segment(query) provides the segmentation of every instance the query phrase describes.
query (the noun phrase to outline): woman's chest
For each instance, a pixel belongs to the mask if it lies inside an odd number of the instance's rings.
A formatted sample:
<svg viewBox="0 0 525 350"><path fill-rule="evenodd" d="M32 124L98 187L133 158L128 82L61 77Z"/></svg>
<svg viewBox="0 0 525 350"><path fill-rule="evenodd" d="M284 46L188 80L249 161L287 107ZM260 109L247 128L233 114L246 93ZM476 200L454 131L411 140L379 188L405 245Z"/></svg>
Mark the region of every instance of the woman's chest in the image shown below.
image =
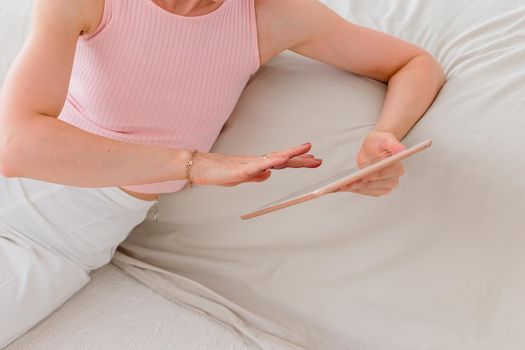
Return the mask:
<svg viewBox="0 0 525 350"><path fill-rule="evenodd" d="M271 59L290 47L297 35L291 28L287 26L286 21L290 20L289 16L293 16L293 13L283 16L283 9L282 2L287 0L245 0L252 1L256 15L257 45L259 60L261 65L267 62ZM87 28L97 28L103 17L104 13L104 4L105 0L95 0L87 13ZM165 47L170 47L171 43L167 42ZM137 28L139 32L143 28ZM148 2L154 0L144 0Z"/></svg>

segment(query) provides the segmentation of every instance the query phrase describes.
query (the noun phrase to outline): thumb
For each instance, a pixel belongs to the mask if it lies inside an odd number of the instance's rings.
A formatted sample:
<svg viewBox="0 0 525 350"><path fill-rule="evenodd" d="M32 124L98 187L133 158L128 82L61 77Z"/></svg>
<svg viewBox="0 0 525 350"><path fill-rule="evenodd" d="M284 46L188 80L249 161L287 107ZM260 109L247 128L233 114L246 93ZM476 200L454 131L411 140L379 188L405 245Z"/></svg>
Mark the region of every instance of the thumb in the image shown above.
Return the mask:
<svg viewBox="0 0 525 350"><path fill-rule="evenodd" d="M383 140L382 145L385 149L386 150L392 154L395 154L407 149L407 147L400 143L397 138L393 135L392 134L388 134Z"/></svg>

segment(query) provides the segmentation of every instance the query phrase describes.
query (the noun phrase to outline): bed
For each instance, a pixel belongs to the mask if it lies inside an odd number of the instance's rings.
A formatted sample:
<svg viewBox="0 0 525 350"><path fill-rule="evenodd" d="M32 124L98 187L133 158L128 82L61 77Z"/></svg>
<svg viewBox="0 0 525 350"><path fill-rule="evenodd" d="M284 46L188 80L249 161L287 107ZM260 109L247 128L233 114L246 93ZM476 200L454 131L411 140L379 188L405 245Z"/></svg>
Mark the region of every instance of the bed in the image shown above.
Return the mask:
<svg viewBox="0 0 525 350"><path fill-rule="evenodd" d="M525 162L521 152L525 147L525 4L520 0L481 1L453 0L375 0L324 0L326 4L351 21L396 35L424 47L443 64L448 81L430 110L402 141L409 146L430 137L434 142L430 150L405 161L406 173L399 188L386 197L375 198L339 193L249 221L241 221L238 215L353 163L360 142L377 118L385 93L385 85L297 55L288 50L265 65L251 81L212 150L216 152L257 154L311 140L314 153L325 160L323 166L311 172L302 168L276 174L264 184L247 184L234 188L196 187L160 198L158 223L150 216L135 229L116 254L109 272L156 295L152 308L176 307L193 315L195 328L214 327L208 334L227 334L232 345L212 345L212 349L412 350L525 349L525 304L522 300L525 289L525 179ZM57 334L59 322L47 320L26 335L30 341L40 334ZM116 338L135 333L144 319L129 317L129 323L115 330ZM9 19L23 21L20 1L10 0L0 6L2 16L17 3L19 18L10 14ZM165 341L148 335L142 349L159 348L150 344ZM62 308L81 311L83 306L74 300ZM61 344L59 335L52 348L70 348L67 338ZM119 348L100 344L93 331L93 348ZM175 333L157 335L178 344ZM119 319L119 312L109 312L103 317ZM129 297L125 288L120 297L124 300ZM98 286L115 283L108 278ZM82 344L91 344L88 336Z"/></svg>
<svg viewBox="0 0 525 350"><path fill-rule="evenodd" d="M187 308L179 304L171 302L123 272L113 265L109 264L93 273L90 283L59 309L5 349L12 350L88 350L99 349L118 350L171 349L200 350L207 349L250 350L255 349L233 330L200 313Z"/></svg>

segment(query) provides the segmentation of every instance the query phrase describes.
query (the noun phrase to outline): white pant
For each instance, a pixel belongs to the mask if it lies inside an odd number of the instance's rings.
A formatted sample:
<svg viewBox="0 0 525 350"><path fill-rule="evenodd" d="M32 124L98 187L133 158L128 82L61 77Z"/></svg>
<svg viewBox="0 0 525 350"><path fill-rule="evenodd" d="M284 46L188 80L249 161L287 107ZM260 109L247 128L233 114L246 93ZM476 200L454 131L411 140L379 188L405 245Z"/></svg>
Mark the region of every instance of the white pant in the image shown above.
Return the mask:
<svg viewBox="0 0 525 350"><path fill-rule="evenodd" d="M23 178L7 178L0 175L0 349L10 343L52 312L79 290L90 280L89 273L109 262L118 246L127 236L133 228L145 219L149 209L156 202L135 198L117 187L95 188L74 187Z"/></svg>

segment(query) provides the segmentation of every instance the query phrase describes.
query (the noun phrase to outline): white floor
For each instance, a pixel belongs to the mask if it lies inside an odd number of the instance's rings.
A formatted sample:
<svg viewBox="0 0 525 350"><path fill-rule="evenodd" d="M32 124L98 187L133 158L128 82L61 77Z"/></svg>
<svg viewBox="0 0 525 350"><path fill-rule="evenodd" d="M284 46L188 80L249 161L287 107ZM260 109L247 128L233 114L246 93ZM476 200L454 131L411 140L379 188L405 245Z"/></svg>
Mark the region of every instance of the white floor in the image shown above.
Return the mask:
<svg viewBox="0 0 525 350"><path fill-rule="evenodd" d="M6 350L68 350L109 349L113 350L164 349L205 350L210 349L247 350L254 349L232 330L200 314L175 303L169 301L134 279L126 275L113 265L108 265L93 273L91 282L82 290L59 309L23 336L6 348Z"/></svg>

